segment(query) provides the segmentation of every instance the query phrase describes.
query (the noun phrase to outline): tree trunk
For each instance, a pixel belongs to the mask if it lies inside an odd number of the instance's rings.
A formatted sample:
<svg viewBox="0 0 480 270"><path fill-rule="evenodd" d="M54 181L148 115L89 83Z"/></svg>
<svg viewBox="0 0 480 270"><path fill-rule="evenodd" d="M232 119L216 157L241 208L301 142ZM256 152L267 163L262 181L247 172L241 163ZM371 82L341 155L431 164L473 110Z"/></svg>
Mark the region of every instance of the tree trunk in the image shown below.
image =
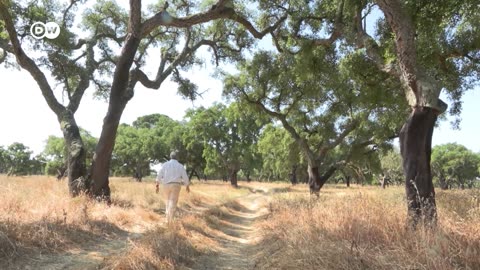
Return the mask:
<svg viewBox="0 0 480 270"><path fill-rule="evenodd" d="M309 164L308 169L309 183L310 193L319 196L319 192L321 188L324 184L321 180L320 177L319 172L319 168L317 167L311 167Z"/></svg>
<svg viewBox="0 0 480 270"><path fill-rule="evenodd" d="M382 189L385 189L388 184L389 178L386 174L384 174L381 179L380 181Z"/></svg>
<svg viewBox="0 0 480 270"><path fill-rule="evenodd" d="M471 189L474 187L474 182L473 181L475 180L470 180L467 182L467 186L470 190Z"/></svg>
<svg viewBox="0 0 480 270"><path fill-rule="evenodd" d="M350 187L350 184L351 176L345 176L346 186L349 187Z"/></svg>
<svg viewBox="0 0 480 270"><path fill-rule="evenodd" d="M134 57L140 42L140 38L130 33L127 37L115 70L110 94L108 110L103 125L101 135L98 142L92 162L91 172L90 176L93 182L91 188L91 195L97 198L110 202L109 174L110 168L111 156L114 148L118 125L122 114L125 107L133 93L128 93L127 88L130 81L130 68L132 65Z"/></svg>
<svg viewBox="0 0 480 270"><path fill-rule="evenodd" d="M320 190L326 182L333 174L336 170L336 167L333 166L329 168L329 169L324 175L320 175L319 172L319 168L317 167L313 167L310 165L308 165L309 185L311 194L315 194L318 198Z"/></svg>
<svg viewBox="0 0 480 270"><path fill-rule="evenodd" d="M111 157L115 143L115 140L120 118L125 104L119 108L112 109L115 105L110 104L107 116L105 117L101 135L97 144L95 154L92 161L91 176L93 182L91 188L92 196L96 197L103 200L109 201L110 198L109 177Z"/></svg>
<svg viewBox="0 0 480 270"><path fill-rule="evenodd" d="M58 181L62 180L65 176L66 178L67 168L65 164L63 164L62 167L57 169L57 175L56 177Z"/></svg>
<svg viewBox="0 0 480 270"><path fill-rule="evenodd" d="M195 170L195 175L200 182L202 179L202 178L199 173ZM206 178L205 175L203 180L207 181L206 180Z"/></svg>
<svg viewBox="0 0 480 270"><path fill-rule="evenodd" d="M292 169L290 173L290 180L292 184L292 185L296 185L298 183L297 176L297 172L296 174L297 168L297 166L295 165L291 167L293 168Z"/></svg>
<svg viewBox="0 0 480 270"><path fill-rule="evenodd" d="M238 170L232 169L231 171L230 169L230 174L229 176L230 182L233 187L238 187L237 180L237 176Z"/></svg>
<svg viewBox="0 0 480 270"><path fill-rule="evenodd" d="M447 180L446 180L444 175L441 173L439 177L439 181L440 187L442 190L447 190L448 188Z"/></svg>
<svg viewBox="0 0 480 270"><path fill-rule="evenodd" d="M247 172L245 173L247 182L250 183L251 182L250 173L251 172Z"/></svg>
<svg viewBox="0 0 480 270"><path fill-rule="evenodd" d="M127 102L110 102L108 111L103 124L101 135L97 144L94 157L92 161L91 176L92 181L91 192L92 196L103 200L110 201L110 195L109 180L111 156L114 148L117 131L120 119Z"/></svg>
<svg viewBox="0 0 480 270"><path fill-rule="evenodd" d="M143 177L141 165L137 164L136 167L134 175L134 179L138 182L142 182L142 179Z"/></svg>
<svg viewBox="0 0 480 270"><path fill-rule="evenodd" d="M86 174L86 152L80 133L79 129L72 113L68 112L65 112L59 116L59 120L66 145L67 157L67 171L69 192L71 196L76 196L83 192L87 191Z"/></svg>
<svg viewBox="0 0 480 270"><path fill-rule="evenodd" d="M431 153L431 141L434 127L437 117L437 113L434 109L426 107L415 107L412 113L400 132L400 145L404 171L406 178L406 191L408 206L408 225L414 230L419 222L423 221L426 226L435 226L437 218L435 199L435 194L432 179L430 163Z"/></svg>

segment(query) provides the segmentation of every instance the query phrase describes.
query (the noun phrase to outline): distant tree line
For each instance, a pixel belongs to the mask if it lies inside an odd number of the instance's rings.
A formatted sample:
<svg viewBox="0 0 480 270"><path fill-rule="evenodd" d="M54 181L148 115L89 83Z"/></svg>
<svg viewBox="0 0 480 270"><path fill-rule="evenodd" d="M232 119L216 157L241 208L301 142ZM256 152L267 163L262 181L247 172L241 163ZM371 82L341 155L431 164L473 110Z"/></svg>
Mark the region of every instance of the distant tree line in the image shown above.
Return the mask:
<svg viewBox="0 0 480 270"><path fill-rule="evenodd" d="M462 145L454 143L447 143L449 144L440 145L433 148L432 157L432 169L435 181L441 189L447 189L457 187L462 189L467 188L471 188L476 186L480 186L480 154L476 154Z"/></svg>
<svg viewBox="0 0 480 270"><path fill-rule="evenodd" d="M298 145L284 127L260 116L234 102L229 105L217 103L208 108L201 107L189 110L182 121L176 121L165 115L153 114L140 117L130 125L120 124L113 154L110 175L115 176L131 177L139 181L156 173L151 167L155 164L162 163L168 160L170 151L177 151L181 162L185 164L190 177L201 180L214 179L222 179L236 186L238 180L281 181L289 181L293 184L308 182L307 162ZM342 147L333 148L330 158L332 163L339 164L340 159L344 161L332 175L331 183L344 183L348 186L352 183L381 185L382 187L404 183L403 171L400 152L389 142L351 150L346 161ZM0 173L11 175L45 174L57 176L59 179L67 175L65 142L62 137L48 136L44 150L38 155L34 157L28 147L20 143L15 143L5 148L0 146ZM454 188L471 188L479 185L480 169L480 155L459 144L451 143L433 147L432 159L434 183L443 189ZM80 129L88 153L93 153L98 139L94 137L86 130Z"/></svg>
<svg viewBox="0 0 480 270"><path fill-rule="evenodd" d="M6 147L0 146L0 174L15 175L28 175L43 174L45 166L45 161L42 155L32 156L33 151L30 151L28 147L21 143L16 142Z"/></svg>

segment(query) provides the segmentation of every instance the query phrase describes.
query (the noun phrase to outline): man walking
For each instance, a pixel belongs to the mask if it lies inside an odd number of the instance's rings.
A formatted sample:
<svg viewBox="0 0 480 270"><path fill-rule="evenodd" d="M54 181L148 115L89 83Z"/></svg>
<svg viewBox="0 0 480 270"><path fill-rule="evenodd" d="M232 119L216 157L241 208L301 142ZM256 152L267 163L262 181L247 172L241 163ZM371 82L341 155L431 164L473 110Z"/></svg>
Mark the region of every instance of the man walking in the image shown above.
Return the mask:
<svg viewBox="0 0 480 270"><path fill-rule="evenodd" d="M159 186L160 182L162 183L164 192L166 209L166 220L169 225L173 221L180 192L182 183L186 186L186 191L190 193L189 184L189 179L187 175L186 171L182 164L177 161L177 154L175 151L170 153L170 160L162 165L158 173L156 180L156 192L159 193Z"/></svg>

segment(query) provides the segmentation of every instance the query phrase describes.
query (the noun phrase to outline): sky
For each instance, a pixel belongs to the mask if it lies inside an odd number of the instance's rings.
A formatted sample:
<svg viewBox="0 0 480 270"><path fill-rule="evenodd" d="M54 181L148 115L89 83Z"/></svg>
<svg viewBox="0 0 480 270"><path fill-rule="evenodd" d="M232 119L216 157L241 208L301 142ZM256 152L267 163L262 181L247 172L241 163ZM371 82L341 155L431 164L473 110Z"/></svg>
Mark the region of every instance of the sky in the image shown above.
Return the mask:
<svg viewBox="0 0 480 270"><path fill-rule="evenodd" d="M38 86L29 73L23 70L9 69L0 66L0 146L7 146L14 142L22 142L37 154L41 152L49 135L62 136L58 122L55 115L48 107L42 95ZM175 84L167 80L158 90L147 89L139 85L132 100L128 103L121 119L122 123L130 124L137 118L144 115L155 113L165 114L176 120L181 120L187 109L200 106L208 106L215 102L222 102L222 85L221 81L212 77L215 67L207 60L205 65L196 68L186 74L188 78L197 84L200 92L205 93L194 102L186 100L176 94L177 88ZM480 126L477 121L480 116L480 88L470 90L464 95L460 129L455 131L450 124L451 119L441 122L434 132L433 139L433 145L455 142L459 143L476 152L480 152L480 143L478 139L480 132ZM107 110L107 103L103 100L96 100L91 97L94 90L91 86L87 91L75 116L79 126L91 132L93 136L99 137L104 117ZM147 69L147 74L152 76L159 59L158 55L152 54L149 59L152 64ZM269 46L267 41L262 41L261 46ZM51 86L55 84L51 81Z"/></svg>

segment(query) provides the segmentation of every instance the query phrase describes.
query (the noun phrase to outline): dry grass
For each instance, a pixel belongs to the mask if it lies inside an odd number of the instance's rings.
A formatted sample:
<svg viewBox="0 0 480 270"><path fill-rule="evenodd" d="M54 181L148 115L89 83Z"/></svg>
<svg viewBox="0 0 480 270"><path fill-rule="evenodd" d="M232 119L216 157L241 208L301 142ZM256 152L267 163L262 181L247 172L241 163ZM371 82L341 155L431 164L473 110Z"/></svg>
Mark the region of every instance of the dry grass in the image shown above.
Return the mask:
<svg viewBox="0 0 480 270"><path fill-rule="evenodd" d="M124 179L112 179L111 184L113 204L109 207L91 200L84 196L69 198L67 184L48 177L8 177L0 175L0 268L17 267L22 259L39 253L57 254L61 256L71 250L93 248L99 243L107 243L113 239L125 242L121 250L108 255L102 266L106 269L175 269L182 265L189 265L198 254L215 254L222 251L217 239L224 224L222 220L234 211L248 211L242 205L235 203L234 199L255 192L274 197L269 206L271 213L265 221L260 223L260 232L264 239L258 247L257 267L263 269L480 269L480 191L438 191L437 198L439 217L439 227L435 232L418 231L413 233L404 229L406 211L403 187L391 187L384 190L374 187L360 187L326 186L322 191L320 199L311 201L306 186L289 187L285 184L242 183L242 188L234 189L227 183L212 180L207 183L194 183L191 194L186 195L183 190L179 203L180 221L174 227L166 228L160 224L164 219L164 206L162 194L155 194L153 182L139 183Z"/></svg>
<svg viewBox="0 0 480 270"><path fill-rule="evenodd" d="M54 178L38 176L32 177L7 177L0 174L0 268L13 266L27 254L50 253L60 253L76 249L83 249L90 248L96 243L104 242L121 237L127 239L132 233L145 234L142 241L156 248L163 241L174 239L182 239L180 235L166 233L157 243L155 238L149 237L156 233L164 219L164 205L162 192L155 194L154 182L138 183L128 179L112 178L110 184L112 191L112 205L108 206L91 200L85 196L71 198L68 194L68 189L65 181L58 181ZM183 190L179 203L181 217L187 215L218 201L223 201L249 193L248 189L233 189L227 184L219 182L209 182L205 184L196 182L192 187L192 191L187 197ZM161 265L171 265L170 261Z"/></svg>
<svg viewBox="0 0 480 270"><path fill-rule="evenodd" d="M439 225L435 233L422 230L414 232L405 230L406 206L403 187L396 187L383 190L372 187L355 187L349 188L328 186L322 191L320 199L312 200L306 195L293 193L278 195L270 205L272 212L268 220L262 223L265 250L263 254L270 254L259 259L258 263L262 269L480 269L480 218L479 191L456 191L438 192ZM304 188L295 188L297 192Z"/></svg>
<svg viewBox="0 0 480 270"><path fill-rule="evenodd" d="M118 269L132 270L155 269L175 269L178 262L187 263L195 257L198 252L190 239L185 235L187 234L182 226L177 225L176 228L167 228L158 227L149 231L138 241L132 242L128 250L123 254L109 258L103 265L103 269Z"/></svg>
<svg viewBox="0 0 480 270"><path fill-rule="evenodd" d="M97 204L82 196L73 199L69 198L65 182L61 184L50 178L42 177L30 178L0 177L0 233L1 237L0 252L2 259L11 260L26 252L33 252L40 250L47 252L61 251L70 248L74 248L83 243L92 241L99 237L121 232L120 227L106 218L107 215L99 215L100 212L113 211L102 204Z"/></svg>

